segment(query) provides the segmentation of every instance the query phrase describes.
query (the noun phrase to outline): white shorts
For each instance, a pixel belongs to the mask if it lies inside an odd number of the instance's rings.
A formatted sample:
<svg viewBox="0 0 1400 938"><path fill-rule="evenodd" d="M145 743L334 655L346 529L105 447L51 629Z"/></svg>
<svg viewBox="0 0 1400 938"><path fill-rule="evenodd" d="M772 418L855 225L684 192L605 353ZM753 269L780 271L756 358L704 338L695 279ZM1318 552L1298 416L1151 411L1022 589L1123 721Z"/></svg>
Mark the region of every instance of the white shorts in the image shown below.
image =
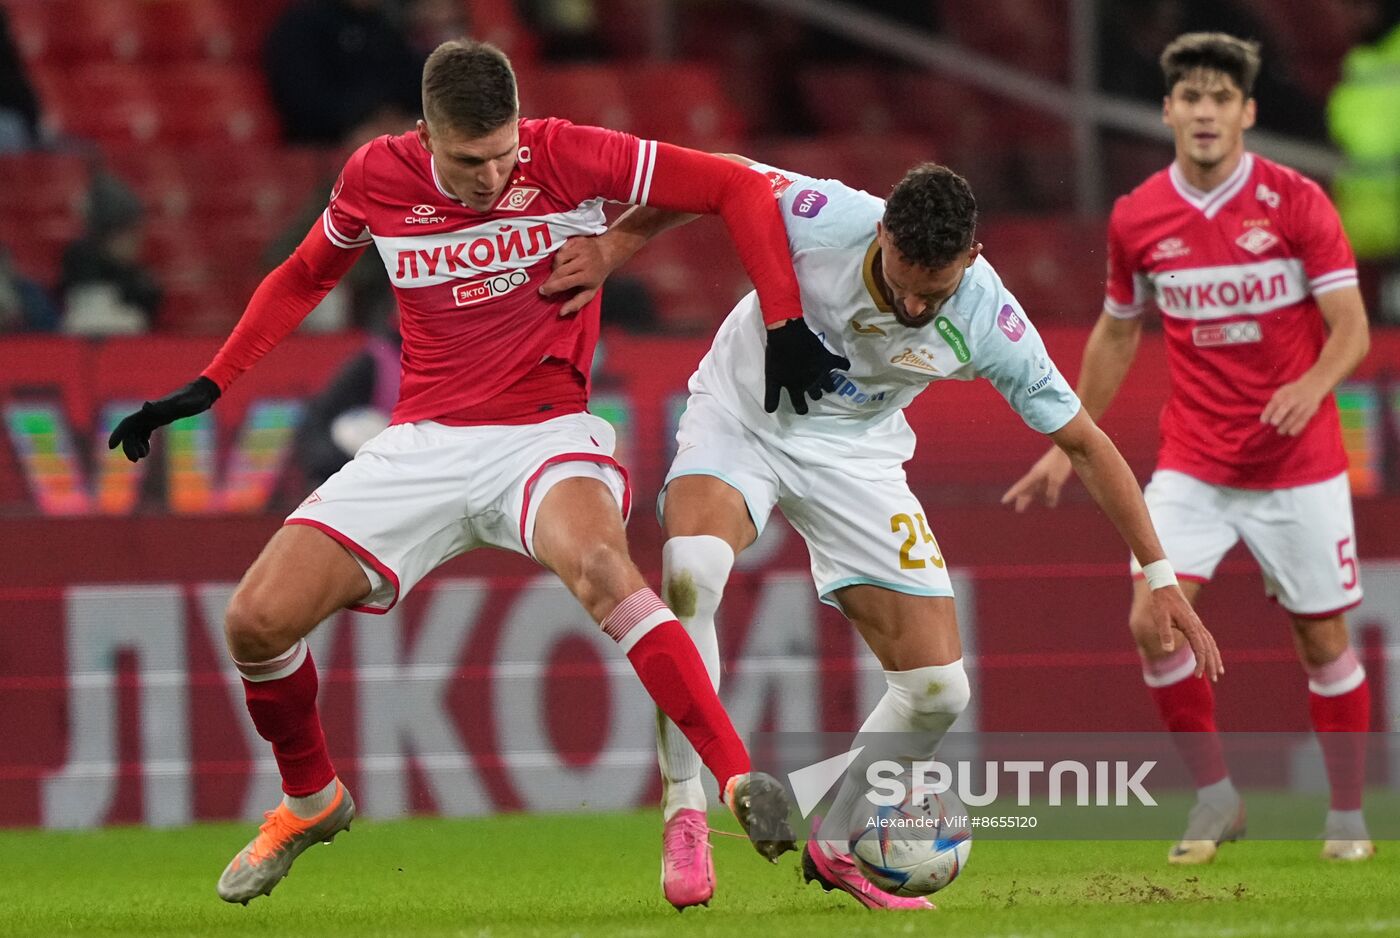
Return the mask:
<svg viewBox="0 0 1400 938"><path fill-rule="evenodd" d="M1261 567L1267 594L1293 615L1324 619L1356 606L1361 599L1349 481L1345 473L1316 484L1273 490L1252 490L1213 485L1174 470L1157 470L1143 493L1167 557L1180 577L1209 582L1222 557L1242 538ZM1140 567L1134 558L1131 565L1134 576L1140 576Z"/></svg>
<svg viewBox="0 0 1400 938"><path fill-rule="evenodd" d="M625 518L631 506L626 472L614 461L615 431L604 419L582 412L531 425L454 427L428 421L390 426L363 445L352 460L310 495L285 521L313 526L337 540L359 560L371 582L370 595L355 610L386 612L424 576L450 558L478 547L496 547L531 556L536 511L550 487L569 477L592 477L604 482L613 493Z"/></svg>
<svg viewBox="0 0 1400 938"><path fill-rule="evenodd" d="M901 464L878 460L852 460L840 469L808 465L758 439L709 394L692 393L676 432L678 448L665 482L687 475L710 475L723 481L742 494L755 527L760 534L772 509L777 506L807 544L814 583L821 601L840 608L832 594L848 585L869 584L913 595L948 597L954 596L946 564L919 502L910 490ZM658 500L658 515L662 514L666 492L664 485Z"/></svg>

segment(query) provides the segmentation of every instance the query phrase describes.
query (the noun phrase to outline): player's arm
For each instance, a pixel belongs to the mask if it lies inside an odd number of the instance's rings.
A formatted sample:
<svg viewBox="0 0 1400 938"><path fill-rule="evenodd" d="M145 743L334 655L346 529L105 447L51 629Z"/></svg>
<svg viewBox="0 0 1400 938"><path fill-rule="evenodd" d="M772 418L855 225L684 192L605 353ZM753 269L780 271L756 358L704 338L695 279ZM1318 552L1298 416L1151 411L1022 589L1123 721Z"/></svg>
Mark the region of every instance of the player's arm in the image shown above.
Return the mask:
<svg viewBox="0 0 1400 938"><path fill-rule="evenodd" d="M1076 392L1091 420L1099 420L1108 409L1126 377L1138 349L1142 328L1141 317L1122 318L1104 310L1085 345ZM1072 470L1071 462L1061 447L1053 446L1035 463L1031 470L1008 489L1001 499L1003 504L1012 503L1018 513L1039 500L1052 507L1056 505Z"/></svg>
<svg viewBox="0 0 1400 938"><path fill-rule="evenodd" d="M1142 566L1152 590L1152 609L1164 649L1169 650L1174 646L1172 630L1180 631L1187 639L1196 655L1197 672L1215 681L1223 672L1219 651L1213 638L1202 624L1180 590L1151 521L1142 493L1130 468L1108 436L1099 428L1084 407L1069 422L1049 435L1097 503L1109 518Z"/></svg>
<svg viewBox="0 0 1400 938"><path fill-rule="evenodd" d="M1369 350L1369 328L1363 299L1357 286L1347 286L1322 293L1315 298L1330 333L1314 365L1296 380L1279 387L1261 413L1260 420L1277 428L1279 433L1288 436L1300 435L1323 401L1361 362Z"/></svg>
<svg viewBox="0 0 1400 938"><path fill-rule="evenodd" d="M699 218L698 214L665 210L645 205L634 205L615 220L603 235L570 238L554 256L554 265L550 276L540 288L540 294L548 296L577 290L561 307L559 315L563 317L574 314L591 301L609 275L629 260L650 240L668 230L681 226ZM753 165L753 161L737 154L714 154L746 167Z"/></svg>
<svg viewBox="0 0 1400 938"><path fill-rule="evenodd" d="M263 279L231 334L209 366L195 380L160 400L145 402L139 411L124 417L109 436L109 449L119 446L132 463L149 454L151 432L174 421L209 409L234 380L289 334L322 299L361 255L364 246L348 249L330 242L319 219L292 255Z"/></svg>
<svg viewBox="0 0 1400 938"><path fill-rule="evenodd" d="M675 214L669 218L633 217L620 237L619 256L631 256L647 238L686 220L685 216L699 213L720 215L757 294L767 333L765 357L765 411L776 412L785 389L796 414L807 414L807 395L816 399L835 388L834 370L851 368L848 359L830 352L803 319L798 286L782 216L767 179L748 168L752 160L727 159L657 142L654 167L640 202L652 208ZM559 289L563 280L552 283L551 289Z"/></svg>

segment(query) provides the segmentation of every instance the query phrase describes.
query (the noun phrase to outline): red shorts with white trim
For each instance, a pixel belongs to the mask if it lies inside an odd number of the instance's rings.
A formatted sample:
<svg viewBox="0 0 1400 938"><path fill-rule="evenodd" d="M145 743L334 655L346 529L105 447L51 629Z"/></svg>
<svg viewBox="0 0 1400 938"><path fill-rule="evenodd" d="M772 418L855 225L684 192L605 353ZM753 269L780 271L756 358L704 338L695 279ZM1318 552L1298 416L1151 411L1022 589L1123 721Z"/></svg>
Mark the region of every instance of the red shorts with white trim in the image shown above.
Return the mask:
<svg viewBox="0 0 1400 938"><path fill-rule="evenodd" d="M1175 470L1156 470L1143 494L1166 555L1181 578L1209 581L1221 559L1241 539L1261 567L1266 593L1290 613L1306 617L1324 617L1340 613L1362 601L1348 476L1344 473L1316 484L1269 490L1240 489L1210 484ZM1141 573L1135 559L1130 566L1135 577Z"/></svg>
<svg viewBox="0 0 1400 938"><path fill-rule="evenodd" d="M371 593L356 610L385 612L427 574L448 559L478 547L495 547L531 556L536 512L549 488L568 477L594 477L608 486L625 518L631 506L626 473L614 460L615 432L607 422L588 413L576 413L531 425L452 427L429 421L392 425L366 443L346 465L309 496L285 521L312 526L332 536L355 555L371 581Z"/></svg>

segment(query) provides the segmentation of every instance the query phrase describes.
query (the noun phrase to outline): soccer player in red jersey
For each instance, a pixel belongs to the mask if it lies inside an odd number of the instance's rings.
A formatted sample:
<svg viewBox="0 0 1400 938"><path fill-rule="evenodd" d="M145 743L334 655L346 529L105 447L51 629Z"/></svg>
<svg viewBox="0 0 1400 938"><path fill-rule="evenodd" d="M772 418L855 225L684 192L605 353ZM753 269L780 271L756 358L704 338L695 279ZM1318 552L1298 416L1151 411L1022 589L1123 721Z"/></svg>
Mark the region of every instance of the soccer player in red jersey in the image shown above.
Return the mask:
<svg viewBox="0 0 1400 938"><path fill-rule="evenodd" d="M1251 89L1259 68L1258 45L1216 32L1177 37L1160 56L1167 89L1163 120L1175 133L1175 161L1115 204L1110 221L1105 309L1087 343L1077 392L1092 417L1099 418L1130 370L1149 297L1161 311L1172 387L1162 418L1158 468L1144 491L1157 531L1193 602L1225 553L1242 537L1262 569L1268 594L1290 614L1296 647L1308 680L1313 727L1319 732L1331 788L1323 857L1336 860L1365 860L1375 853L1362 816L1363 734L1369 727L1370 693L1364 670L1351 643L1344 613L1361 602L1347 466L1333 390L1364 359L1370 340L1352 252L1333 207L1318 185L1292 170L1247 152L1242 137L1257 115ZM1149 584L1137 569L1130 625L1143 661L1143 675L1166 725L1176 737L1199 790L1184 836L1168 853L1172 863L1209 863L1220 844L1244 833L1244 806L1230 779L1216 730L1212 687L1194 675L1190 648L1163 653L1148 613ZM1070 471L1068 460L1054 448L1003 496L1020 511L1039 498L1054 506Z"/></svg>
<svg viewBox="0 0 1400 938"><path fill-rule="evenodd" d="M519 116L515 77L507 57L489 44L456 40L440 46L426 62L423 79L424 119L408 134L376 138L350 156L322 217L291 256L263 280L229 339L197 380L122 420L109 440L134 461L148 454L152 430L209 408L229 385L298 324L372 243L383 258L400 306L403 378L391 424L293 512L243 578L225 614L228 648L244 680L248 709L259 733L272 744L286 795L252 841L230 862L217 887L222 899L241 903L271 891L303 849L349 828L355 806L331 764L316 705L317 673L304 638L326 617L344 607L381 614L430 571L453 556L485 545L516 551L554 571L628 658L659 707L685 731L759 851L771 859L793 846L785 796L773 778L754 772L691 640L630 560L623 524L630 500L625 470L613 460L613 428L588 412L589 370L599 331L599 297L565 317L565 300L538 293L556 251L569 236L605 231L604 200L721 215L763 302L770 392L786 389L799 410L839 362L806 327L779 211L762 176L726 160L609 130Z"/></svg>

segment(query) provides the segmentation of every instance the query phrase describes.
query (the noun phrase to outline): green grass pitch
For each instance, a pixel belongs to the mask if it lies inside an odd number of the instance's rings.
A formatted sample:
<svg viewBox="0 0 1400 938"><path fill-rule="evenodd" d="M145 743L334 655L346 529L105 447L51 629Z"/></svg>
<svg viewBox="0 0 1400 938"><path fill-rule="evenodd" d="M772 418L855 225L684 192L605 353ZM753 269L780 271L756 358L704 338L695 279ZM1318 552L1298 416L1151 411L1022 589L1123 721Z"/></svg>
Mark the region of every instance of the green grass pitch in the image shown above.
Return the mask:
<svg viewBox="0 0 1400 938"><path fill-rule="evenodd" d="M1317 860L1317 842L1245 842L1226 846L1211 867L1180 869L1165 865L1165 842L1015 842L977 839L966 871L937 900L939 912L872 914L846 897L801 884L795 854L770 867L738 838L714 837L719 886L711 908L676 913L663 901L658 884L659 820L654 813L615 815L511 816L486 819L361 822L331 845L312 847L273 894L240 908L218 900L213 885L225 862L250 836L250 825L213 824L180 830L115 829L78 833L0 831L0 934L7 936L280 936L496 938L531 935L628 936L745 935L765 937L937 935L949 938L1129 935L1139 938L1246 938L1250 936L1400 935L1400 843L1383 844L1374 861L1335 866Z"/></svg>

